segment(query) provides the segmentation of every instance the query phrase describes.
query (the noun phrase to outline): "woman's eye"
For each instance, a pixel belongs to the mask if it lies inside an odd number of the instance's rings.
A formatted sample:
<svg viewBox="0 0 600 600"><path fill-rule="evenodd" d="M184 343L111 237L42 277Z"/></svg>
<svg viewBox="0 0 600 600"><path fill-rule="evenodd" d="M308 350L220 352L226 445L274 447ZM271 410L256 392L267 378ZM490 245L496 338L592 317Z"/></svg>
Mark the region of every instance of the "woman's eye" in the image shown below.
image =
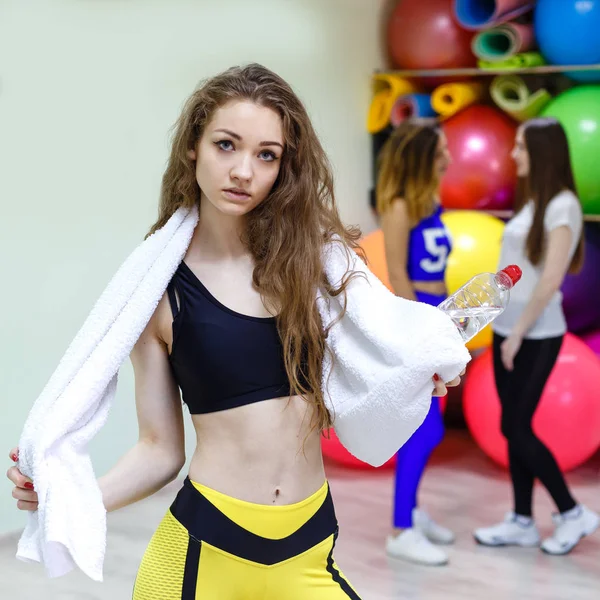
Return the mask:
<svg viewBox="0 0 600 600"><path fill-rule="evenodd" d="M229 140L223 140L216 142L216 145L220 147L220 149L224 150L225 151L229 151L233 149L233 145L231 141Z"/></svg>
<svg viewBox="0 0 600 600"><path fill-rule="evenodd" d="M276 160L277 157L273 152L269 151L262 151L259 156L264 160L265 160L269 162Z"/></svg>

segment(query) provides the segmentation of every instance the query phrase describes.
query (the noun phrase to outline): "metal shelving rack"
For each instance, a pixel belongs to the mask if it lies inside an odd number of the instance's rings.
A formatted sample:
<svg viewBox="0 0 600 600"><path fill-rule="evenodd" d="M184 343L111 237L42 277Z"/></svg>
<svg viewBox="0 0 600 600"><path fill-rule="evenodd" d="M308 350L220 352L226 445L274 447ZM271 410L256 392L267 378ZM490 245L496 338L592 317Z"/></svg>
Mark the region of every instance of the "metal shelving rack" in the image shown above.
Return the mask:
<svg viewBox="0 0 600 600"><path fill-rule="evenodd" d="M486 76L493 76L507 74L521 75L522 74L557 74L570 72L593 71L600 71L600 64L595 64L591 65L546 65L534 67L511 69L492 69L470 68L441 69L429 70L376 70L375 73L382 74L387 74L410 78L443 77Z"/></svg>

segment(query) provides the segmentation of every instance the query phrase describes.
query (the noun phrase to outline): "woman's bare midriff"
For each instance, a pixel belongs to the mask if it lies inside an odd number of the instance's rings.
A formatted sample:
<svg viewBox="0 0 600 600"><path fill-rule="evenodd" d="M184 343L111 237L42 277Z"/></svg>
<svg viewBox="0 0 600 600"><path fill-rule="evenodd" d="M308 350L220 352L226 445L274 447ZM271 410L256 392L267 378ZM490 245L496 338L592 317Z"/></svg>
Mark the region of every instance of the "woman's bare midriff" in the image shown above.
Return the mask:
<svg viewBox="0 0 600 600"><path fill-rule="evenodd" d="M276 505L293 504L306 498L318 490L325 480L318 428L311 430L312 407L302 397L294 396L267 400L223 411L192 416L197 438L197 445L190 464L189 475L190 479L232 497L259 504Z"/></svg>
<svg viewBox="0 0 600 600"><path fill-rule="evenodd" d="M320 431L312 426L313 406L300 395L266 400L231 409L204 414L192 415L197 441L188 472L190 479L231 497L259 504L276 505L292 504L301 501L320 489L325 480L320 441ZM165 343L168 353L172 351L172 313L166 293L160 302L156 312L159 338Z"/></svg>
<svg viewBox="0 0 600 600"><path fill-rule="evenodd" d="M430 281L413 281L412 284L415 291L419 291L424 293L441 296L446 295L446 284L442 281L438 281L434 282Z"/></svg>

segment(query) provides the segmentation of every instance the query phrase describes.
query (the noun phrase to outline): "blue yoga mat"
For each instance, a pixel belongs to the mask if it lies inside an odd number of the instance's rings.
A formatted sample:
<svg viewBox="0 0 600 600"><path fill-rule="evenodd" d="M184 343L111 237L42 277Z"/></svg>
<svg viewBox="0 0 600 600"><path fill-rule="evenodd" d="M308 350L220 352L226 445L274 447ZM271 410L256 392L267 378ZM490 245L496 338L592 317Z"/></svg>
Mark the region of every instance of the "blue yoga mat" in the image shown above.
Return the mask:
<svg viewBox="0 0 600 600"><path fill-rule="evenodd" d="M506 22L519 16L532 9L535 4L535 0L454 0L454 12L457 20L464 28L477 30L491 27Z"/></svg>
<svg viewBox="0 0 600 600"><path fill-rule="evenodd" d="M392 109L390 117L391 124L395 127L408 118L426 118L435 117L437 113L433 109L431 103L431 95L422 93L416 93L412 94L407 94L402 96L397 99Z"/></svg>

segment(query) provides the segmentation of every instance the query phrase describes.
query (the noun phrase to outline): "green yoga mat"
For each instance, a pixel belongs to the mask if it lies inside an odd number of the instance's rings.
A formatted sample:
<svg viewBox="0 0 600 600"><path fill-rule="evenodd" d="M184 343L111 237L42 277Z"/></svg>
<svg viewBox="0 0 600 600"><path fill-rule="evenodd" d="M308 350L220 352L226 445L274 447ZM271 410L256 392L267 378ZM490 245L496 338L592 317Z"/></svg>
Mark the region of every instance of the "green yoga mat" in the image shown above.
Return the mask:
<svg viewBox="0 0 600 600"><path fill-rule="evenodd" d="M517 120L523 122L538 115L549 102L553 96L544 88L540 88L535 91L531 91L524 79L515 75L502 75L496 77L492 82L490 88L490 95L499 108Z"/></svg>
<svg viewBox="0 0 600 600"><path fill-rule="evenodd" d="M512 22L503 24L487 30L481 31L474 36L472 42L472 49L477 58L483 61L496 62L500 62L505 61L516 54L528 52L534 49L535 42L533 28L533 24L521 24Z"/></svg>
<svg viewBox="0 0 600 600"><path fill-rule="evenodd" d="M510 70L540 66L545 65L546 63L542 55L538 52L526 52L516 54L505 60L496 62L497 61L489 61L479 60L478 63L479 68L484 69L495 69Z"/></svg>

